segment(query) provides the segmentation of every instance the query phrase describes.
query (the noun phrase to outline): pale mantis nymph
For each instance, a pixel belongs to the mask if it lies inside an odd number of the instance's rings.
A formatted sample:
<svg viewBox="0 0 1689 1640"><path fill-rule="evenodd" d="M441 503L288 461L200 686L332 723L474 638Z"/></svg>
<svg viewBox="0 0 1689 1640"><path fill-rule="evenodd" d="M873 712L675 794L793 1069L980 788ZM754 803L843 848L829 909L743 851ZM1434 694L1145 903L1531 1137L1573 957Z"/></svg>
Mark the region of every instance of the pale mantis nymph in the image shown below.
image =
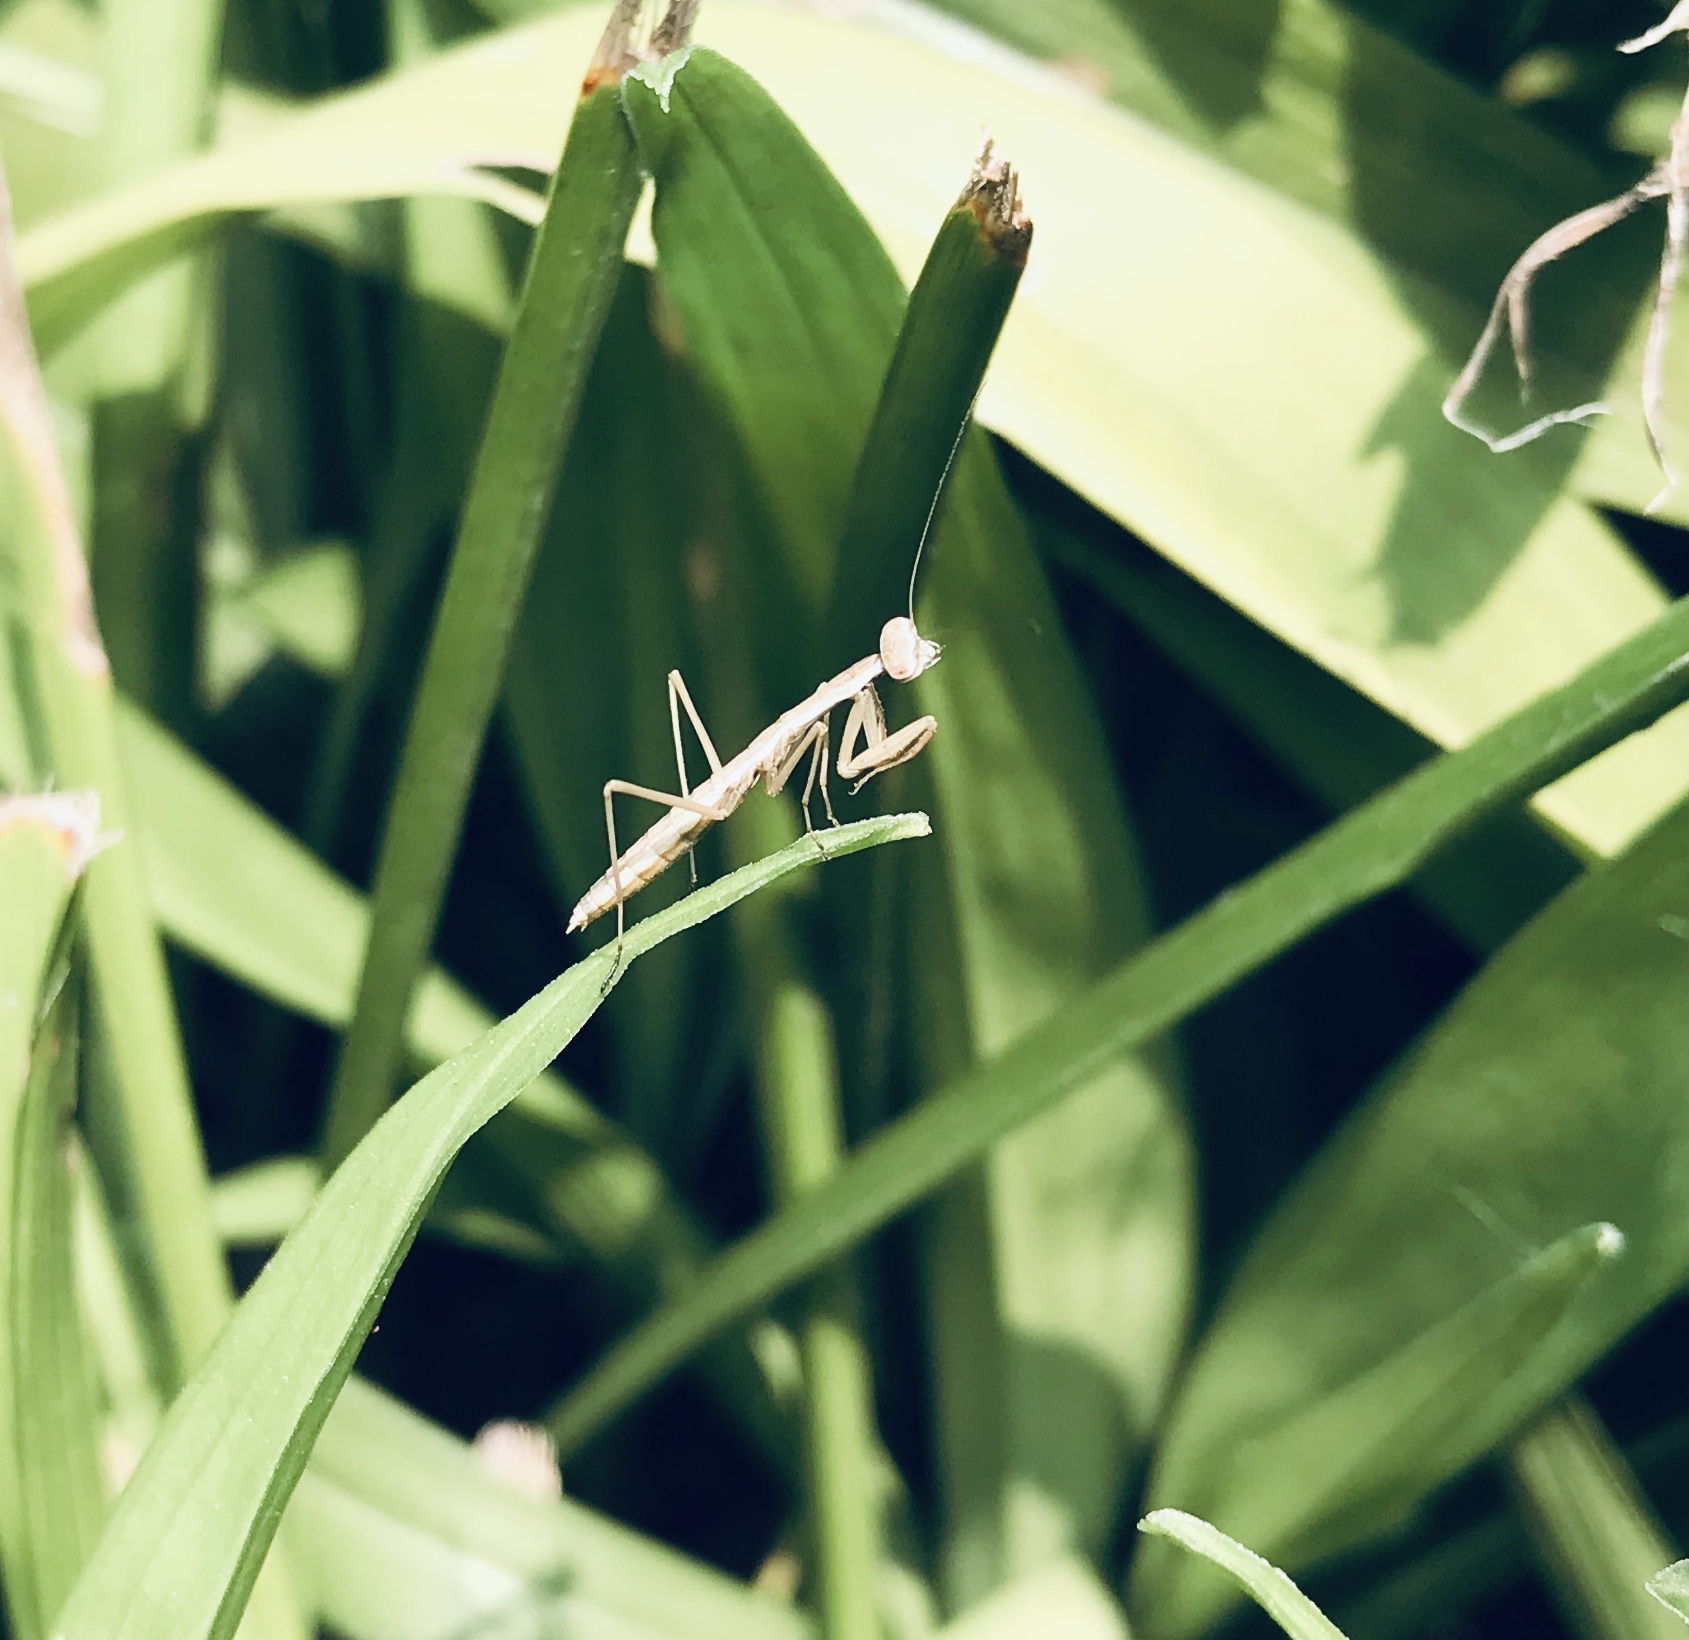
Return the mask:
<svg viewBox="0 0 1689 1640"><path fill-rule="evenodd" d="M710 825L728 818L760 780L770 796L781 792L806 750L812 754L801 805L810 830L809 799L818 784L829 821L836 823L827 789L830 712L851 701L838 749L837 773L858 784L919 754L937 729L936 719L926 715L889 734L874 683L882 674L900 683L914 679L939 660L940 646L920 635L910 617L896 616L883 626L879 649L826 682L758 734L744 750L724 764L719 758L678 670L668 674L669 704L681 793L670 794L616 779L604 785L604 807L611 866L574 907L567 932L573 932L614 908L618 917L618 959L624 935L624 902L691 847ZM667 806L668 812L623 854L618 850L613 812L614 794L641 797ZM683 706L712 770L695 789L689 787L681 739L680 712Z"/></svg>

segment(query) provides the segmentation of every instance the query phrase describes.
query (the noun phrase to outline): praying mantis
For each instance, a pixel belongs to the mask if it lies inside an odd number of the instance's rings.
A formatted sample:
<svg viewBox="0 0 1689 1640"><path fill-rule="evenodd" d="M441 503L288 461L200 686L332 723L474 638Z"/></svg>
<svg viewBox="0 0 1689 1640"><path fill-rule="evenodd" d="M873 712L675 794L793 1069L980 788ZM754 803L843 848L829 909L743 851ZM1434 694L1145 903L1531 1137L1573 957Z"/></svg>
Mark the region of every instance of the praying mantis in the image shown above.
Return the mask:
<svg viewBox="0 0 1689 1640"><path fill-rule="evenodd" d="M919 634L911 616L895 616L883 625L878 650L836 675L764 729L736 756L722 763L678 670L668 673L668 693L680 793L667 793L618 779L607 781L602 792L611 866L574 907L566 932L572 933L613 909L617 916L617 962L625 935L625 901L693 846L708 827L729 817L760 780L769 795L779 794L807 750L811 760L802 800L806 829L813 833L808 804L817 783L829 821L836 825L828 792L829 721L834 708L851 701L835 761L839 774L857 785L916 756L936 733L937 720L929 714L889 733L874 681L883 675L901 683L916 679L940 658L940 645ZM624 853L618 850L612 800L618 793L664 804L668 811ZM712 769L695 789L689 787L679 725L683 707Z"/></svg>

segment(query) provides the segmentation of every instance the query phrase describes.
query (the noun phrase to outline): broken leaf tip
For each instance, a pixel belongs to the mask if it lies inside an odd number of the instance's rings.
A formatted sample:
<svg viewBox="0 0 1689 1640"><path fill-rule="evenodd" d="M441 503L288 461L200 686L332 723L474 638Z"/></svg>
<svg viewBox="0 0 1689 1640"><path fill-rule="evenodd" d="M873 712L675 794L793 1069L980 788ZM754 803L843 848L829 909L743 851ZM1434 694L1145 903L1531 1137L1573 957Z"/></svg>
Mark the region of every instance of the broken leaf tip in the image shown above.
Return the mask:
<svg viewBox="0 0 1689 1640"><path fill-rule="evenodd" d="M956 207L973 215L981 231L998 255L1023 265L1031 242L1033 226L1023 207L1018 174L1010 163L996 154L994 141L987 137Z"/></svg>
<svg viewBox="0 0 1689 1640"><path fill-rule="evenodd" d="M646 9L645 0L618 0L583 81L580 94L584 98L602 86L619 84L630 71L645 63L658 62L688 45L701 0L671 0L645 39L641 40L641 25Z"/></svg>

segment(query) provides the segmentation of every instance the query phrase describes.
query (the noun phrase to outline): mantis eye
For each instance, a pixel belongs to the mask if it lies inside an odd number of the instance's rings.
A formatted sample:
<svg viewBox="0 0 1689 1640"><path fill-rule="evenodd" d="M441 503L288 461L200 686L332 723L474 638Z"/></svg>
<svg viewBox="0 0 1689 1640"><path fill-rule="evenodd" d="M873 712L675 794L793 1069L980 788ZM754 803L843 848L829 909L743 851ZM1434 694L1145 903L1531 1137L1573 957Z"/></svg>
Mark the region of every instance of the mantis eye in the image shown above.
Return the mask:
<svg viewBox="0 0 1689 1640"><path fill-rule="evenodd" d="M887 676L896 681L908 681L918 676L939 659L941 651L939 644L920 636L911 618L900 616L891 619L883 626L880 641L880 657Z"/></svg>

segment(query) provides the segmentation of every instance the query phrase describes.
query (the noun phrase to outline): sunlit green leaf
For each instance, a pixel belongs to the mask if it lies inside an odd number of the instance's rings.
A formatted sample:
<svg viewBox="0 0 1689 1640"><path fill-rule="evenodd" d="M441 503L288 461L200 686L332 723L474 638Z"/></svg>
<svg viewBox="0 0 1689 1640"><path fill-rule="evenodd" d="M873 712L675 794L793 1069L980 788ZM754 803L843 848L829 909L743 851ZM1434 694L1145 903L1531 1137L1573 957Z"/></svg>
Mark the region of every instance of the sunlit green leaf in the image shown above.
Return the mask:
<svg viewBox="0 0 1689 1640"><path fill-rule="evenodd" d="M1573 1225L1609 1220L1624 1234L1627 1254L1567 1304L1564 1317L1498 1388L1476 1397L1456 1440L1474 1451L1506 1435L1682 1283L1689 1253L1679 1202L1688 1147L1676 1069L1688 1047L1677 997L1689 967L1689 875L1683 863L1689 812L1679 808L1617 862L1578 881L1496 956L1435 1031L1330 1144L1260 1235L1198 1353L1157 1461L1150 1501L1178 1501L1294 1566L1399 1519L1434 1476L1402 1486L1400 1465L1413 1445L1412 1467L1441 1468L1436 1440L1402 1441L1402 1452L1348 1453L1340 1426L1318 1436L1313 1427L1405 1349L1433 1353L1458 1314L1553 1256ZM1177 1556L1144 1554L1133 1588L1160 1633L1194 1634L1213 1616L1212 1591ZM1281 1469L1270 1501L1252 1464L1282 1438L1300 1453L1296 1471Z"/></svg>
<svg viewBox="0 0 1689 1640"><path fill-rule="evenodd" d="M981 409L986 421L1262 623L1442 744L1459 743L1649 618L1659 592L1598 519L1560 496L1573 450L1560 443L1523 452L1503 465L1443 421L1438 406L1479 314L1449 343L1450 296L1402 282L1342 225L1037 73L1006 74L874 28L721 1L706 10L701 35L748 68L794 117L863 207L901 267L912 273L984 124L1019 162L1040 226L1040 247ZM178 249L224 213L282 203L424 191L474 194L532 214L506 183L474 169L477 163L549 167L562 137L554 83L588 53L599 19L593 9L501 34L324 105L254 141L34 231L24 249L38 320L56 335L133 273ZM1543 801L1547 813L1596 851L1612 851L1677 794L1674 726L1657 743L1626 748ZM874 85L876 119L863 122L856 86ZM1419 215L1442 220L1434 190Z"/></svg>

